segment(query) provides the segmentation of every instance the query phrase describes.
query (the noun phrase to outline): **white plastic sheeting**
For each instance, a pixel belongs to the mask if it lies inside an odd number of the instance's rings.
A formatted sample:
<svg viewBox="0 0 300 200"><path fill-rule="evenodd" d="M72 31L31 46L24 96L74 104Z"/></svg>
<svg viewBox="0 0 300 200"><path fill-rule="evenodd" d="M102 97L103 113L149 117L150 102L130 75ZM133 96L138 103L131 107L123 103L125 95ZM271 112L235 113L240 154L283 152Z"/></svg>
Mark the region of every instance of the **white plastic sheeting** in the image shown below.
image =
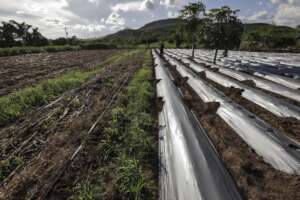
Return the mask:
<svg viewBox="0 0 300 200"><path fill-rule="evenodd" d="M187 83L200 97L205 102L219 102L220 106L216 113L241 137L241 138L261 156L262 156L267 163L271 164L274 168L290 174L296 174L300 175L300 145L273 128L269 125L239 105L229 100L221 93L207 83L198 78L196 74L193 73L193 71L188 69L184 66L179 64L176 68L182 77L188 77Z"/></svg>
<svg viewBox="0 0 300 200"><path fill-rule="evenodd" d="M160 195L160 199L165 200L217 200L237 200L241 199L235 184L231 177L220 160L205 132L200 126L193 114L186 108L177 89L171 80L168 72L164 67L162 62L157 54L154 51L153 53L157 67L155 68L156 78L160 80L157 85L157 92L158 96L163 98L164 104L159 117L160 127L159 136L160 134L160 158L162 166L160 172L160 184L161 190Z"/></svg>
<svg viewBox="0 0 300 200"><path fill-rule="evenodd" d="M243 91L241 95L245 98L254 103L262 107L271 112L277 116L282 117L293 117L300 120L300 108L287 102L277 98L269 95L259 90L254 89L243 84L235 80L223 75L219 73L214 72L196 63L189 59L177 57L179 59L184 63L189 64L190 68L197 72L205 72L207 78L225 87L232 87L242 89ZM181 63L171 58L169 55L165 54L166 59L175 66Z"/></svg>
<svg viewBox="0 0 300 200"><path fill-rule="evenodd" d="M277 82L288 87L294 86L293 81L294 80L300 81L300 54L290 54L286 53L282 54L278 53L249 52L229 51L228 57L223 57L223 51L219 51L217 59L217 64L240 71L245 71L250 73L257 72L262 73L268 75L277 75L277 79L283 79L284 82ZM208 62L212 62L214 55L214 51L210 50L196 49L195 52L195 57L198 57ZM191 55L191 49L173 49L172 52L179 53L187 55ZM290 82L292 84L285 84L285 82ZM266 77L267 79L270 77Z"/></svg>
<svg viewBox="0 0 300 200"><path fill-rule="evenodd" d="M218 68L220 73L222 73L238 80L241 81L251 80L255 83L256 87L269 91L274 93L294 100L300 102L300 91L295 89L292 89L283 85L258 77L254 76L244 73L231 69L223 67L224 66L215 65L209 62L199 59L195 58L195 61L204 63L208 65L210 65L215 68Z"/></svg>
<svg viewBox="0 0 300 200"><path fill-rule="evenodd" d="M257 77L253 76L240 72L222 67L214 66L219 68L219 72L220 72L227 75L237 79L241 81L250 80L251 80L255 83L256 87L269 91L294 100L300 102L300 91L298 90L292 89L288 87L278 84L274 82L270 81Z"/></svg>
<svg viewBox="0 0 300 200"><path fill-rule="evenodd" d="M279 83L293 89L299 89L300 87L300 80L293 79L289 78L276 75L263 73L258 72L254 72L254 75L256 75L272 81L278 83Z"/></svg>

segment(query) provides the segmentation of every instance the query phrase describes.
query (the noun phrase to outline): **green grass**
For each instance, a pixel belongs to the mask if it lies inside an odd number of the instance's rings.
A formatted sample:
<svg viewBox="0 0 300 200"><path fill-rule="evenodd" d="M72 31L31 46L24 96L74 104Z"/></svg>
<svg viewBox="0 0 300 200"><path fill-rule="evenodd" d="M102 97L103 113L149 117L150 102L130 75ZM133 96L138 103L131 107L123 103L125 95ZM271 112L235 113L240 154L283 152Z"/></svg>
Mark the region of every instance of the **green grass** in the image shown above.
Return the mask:
<svg viewBox="0 0 300 200"><path fill-rule="evenodd" d="M110 124L101 135L104 135L98 149L103 158L104 163L100 163L94 179L89 182L89 195L92 195L92 199L132 199L136 200L149 199L157 199L158 185L156 177L157 169L157 143L155 139L155 122L153 109L153 104L155 96L155 92L152 74L152 60L149 51L145 51L144 66L135 74L128 87L125 93L118 98L117 106L112 111ZM75 191L79 199L84 199L81 194L86 194L86 187L80 187Z"/></svg>
<svg viewBox="0 0 300 200"><path fill-rule="evenodd" d="M28 87L19 91L13 93L6 96L0 97L0 124L3 124L9 121L12 121L20 117L28 110L36 106L42 105L47 103L60 95L64 92L81 84L87 80L90 76L91 72L74 71L56 78L44 81L33 87Z"/></svg>
<svg viewBox="0 0 300 200"><path fill-rule="evenodd" d="M68 73L52 79L46 80L32 87L28 87L12 93L6 96L0 97L0 126L8 122L13 121L19 118L25 114L34 107L43 105L51 101L60 96L64 92L80 85L89 79L96 74L100 72L103 66L115 63L121 62L130 58L130 56L134 56L137 55L137 51L132 51L128 52L125 52L114 55L103 62L100 66L96 67L90 71L85 71L75 70Z"/></svg>
<svg viewBox="0 0 300 200"><path fill-rule="evenodd" d="M76 46L66 45L59 46L49 45L50 46L40 47L18 47L4 48L0 48L0 56L10 56L24 54L40 53L51 52L71 51L80 50L81 48L80 46Z"/></svg>

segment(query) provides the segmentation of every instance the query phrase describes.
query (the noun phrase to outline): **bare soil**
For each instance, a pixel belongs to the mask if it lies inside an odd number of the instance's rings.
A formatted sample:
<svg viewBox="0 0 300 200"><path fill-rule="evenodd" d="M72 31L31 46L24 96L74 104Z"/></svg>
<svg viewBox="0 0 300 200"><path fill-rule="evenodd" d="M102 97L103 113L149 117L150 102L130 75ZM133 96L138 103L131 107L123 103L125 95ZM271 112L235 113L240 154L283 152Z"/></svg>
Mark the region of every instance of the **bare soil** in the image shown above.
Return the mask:
<svg viewBox="0 0 300 200"><path fill-rule="evenodd" d="M95 67L98 63L99 64L114 53L120 52L117 50L84 50L80 51L72 51L66 52L50 53L30 54L14 56L4 57L0 57L0 96L10 93L15 90L31 85L36 84L38 81L54 77L73 69L81 69L85 70L91 67Z"/></svg>
<svg viewBox="0 0 300 200"><path fill-rule="evenodd" d="M9 159L12 155L24 158L24 164L12 169L10 174L0 186L0 199L45 199L55 186L55 190L52 194L58 194L55 199L66 199L65 197L70 195L64 190L63 194L58 191L62 188L67 187L66 184L72 188L78 180L85 176L92 165L101 155L97 150L93 144L93 131L98 130L106 123L107 116L110 112L114 103L115 98L126 86L130 79L137 69L141 66L143 61L142 57L129 60L122 63L105 67L103 71L92 80L78 88L65 93L61 98L46 107L40 108L33 112L18 123L0 129L1 160ZM90 131L96 121L99 121L94 130ZM77 149L82 145L82 149ZM66 181L59 181L62 179Z"/></svg>
<svg viewBox="0 0 300 200"><path fill-rule="evenodd" d="M258 156L238 135L234 130L233 130L216 114L219 104L214 102L208 103L204 103L187 84L180 76L174 67L170 67L172 73L175 78L175 81L181 90L185 101L189 108L193 110L211 140L224 163L236 182L240 192L244 199L255 200L291 200L300 199L300 177L295 175L290 175L280 171L276 170L271 166L263 161L262 157Z"/></svg>

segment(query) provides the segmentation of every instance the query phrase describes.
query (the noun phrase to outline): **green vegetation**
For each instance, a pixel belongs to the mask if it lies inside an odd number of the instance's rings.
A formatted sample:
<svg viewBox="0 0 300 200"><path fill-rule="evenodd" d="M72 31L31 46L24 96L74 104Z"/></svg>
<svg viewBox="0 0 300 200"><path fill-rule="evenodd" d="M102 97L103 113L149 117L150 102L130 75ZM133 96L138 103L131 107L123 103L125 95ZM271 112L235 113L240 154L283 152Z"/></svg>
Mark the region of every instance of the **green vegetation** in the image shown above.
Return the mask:
<svg viewBox="0 0 300 200"><path fill-rule="evenodd" d="M192 57L194 57L194 52L197 35L201 34L203 31L198 29L202 29L202 28L199 24L199 22L204 15L205 11L205 6L202 2L199 2L195 3L190 3L183 8L179 17L182 22L182 27L180 28L180 32L184 30L186 30L189 41L191 41L192 47Z"/></svg>
<svg viewBox="0 0 300 200"><path fill-rule="evenodd" d="M270 25L271 24L249 24L245 26L245 32L243 35L243 39L240 48L244 50L256 51L259 50L284 50L295 51L300 50L300 29L295 29L290 27Z"/></svg>
<svg viewBox="0 0 300 200"><path fill-rule="evenodd" d="M14 169L18 166L22 164L23 164L23 159L20 157L14 157L16 156L12 157L12 158L8 160L4 160L0 161L0 182L2 182L12 171Z"/></svg>
<svg viewBox="0 0 300 200"><path fill-rule="evenodd" d="M0 125L4 124L10 121L13 121L22 116L29 110L34 107L46 104L53 100L59 96L64 92L72 88L76 87L80 85L89 79L97 73L99 73L104 65L107 65L111 63L117 63L127 59L131 56L135 55L139 51L129 51L114 55L101 63L99 66L89 71L85 71L75 70L56 78L43 81L35 86L22 89L5 96L0 97Z"/></svg>
<svg viewBox="0 0 300 200"><path fill-rule="evenodd" d="M153 106L155 95L151 65L152 65L151 56L148 50L145 59L145 64L136 74L133 78L124 94L118 98L117 106L112 111L112 117L109 127L105 129L104 133L100 133L104 137L99 145L99 152L102 156L104 161L101 163L92 179L85 183L75 189L78 199L134 199L138 200L143 199L157 199L158 186L157 179L157 143L155 140L155 126Z"/></svg>
<svg viewBox="0 0 300 200"><path fill-rule="evenodd" d="M48 40L38 31L38 28L34 28L30 25L23 22L24 23L19 23L13 20L8 21L10 22L2 22L2 26L0 26L0 47L24 46L44 46L48 44Z"/></svg>
<svg viewBox="0 0 300 200"><path fill-rule="evenodd" d="M10 56L24 54L40 53L51 52L71 51L79 50L82 48L79 46L74 46L67 45L63 46L53 46L35 47L18 47L4 48L0 48L0 56Z"/></svg>
<svg viewBox="0 0 300 200"><path fill-rule="evenodd" d="M204 37L203 41L204 41L207 47L215 49L214 63L216 63L216 59L219 49L223 49L226 50L224 56L227 56L227 51L233 49L237 49L241 42L241 37L243 33L243 27L241 22L237 16L238 10L231 10L229 7L225 6L223 7L210 10L206 15L204 26Z"/></svg>
<svg viewBox="0 0 300 200"><path fill-rule="evenodd" d="M181 32L178 28L179 21L176 19L168 19L164 20L161 20L150 23L141 28L136 30L128 29L123 30L100 39L94 40L96 42L107 42L115 45L119 48L127 47L128 48L139 47L148 48L159 48L160 41L164 41L166 47L171 48L175 48L177 43L177 47L184 48L191 48L191 44L187 32L183 29ZM267 51L285 51L300 52L300 28L295 28L283 26L279 26L267 24L254 23L252 24L243 24L244 31L240 47L235 48L237 49L244 50ZM211 48L198 38L196 46L200 48ZM271 35L273 29L276 29L277 34ZM259 37L252 37L258 33ZM265 41L269 41L267 46ZM275 42L279 40L284 42Z"/></svg>
<svg viewBox="0 0 300 200"><path fill-rule="evenodd" d="M166 41L170 40L170 43L172 43L170 35L172 35L174 31L174 27L177 23L177 19L168 19L166 20L162 20L155 22L154 22L147 24L143 27L137 30L129 29L125 29L114 34L109 35L100 39L94 40L96 42L105 42L116 45L119 48L136 48L137 46L144 47L149 47L149 45L156 47L158 47L160 41Z"/></svg>
<svg viewBox="0 0 300 200"><path fill-rule="evenodd" d="M80 40L74 36L65 38L61 37L53 40L45 38L38 30L38 28L34 28L30 25L25 23L19 23L13 20L6 22L2 22L2 25L0 25L0 56L10 56L24 54L50 52L71 51L83 49L83 50L104 49L109 49L116 48L116 46L108 43L98 42L86 40ZM66 37L68 34L66 31Z"/></svg>
<svg viewBox="0 0 300 200"><path fill-rule="evenodd" d="M60 77L44 81L37 85L33 87L28 87L19 91L13 93L6 96L0 97L0 125L5 123L9 121L12 121L21 116L28 110L29 110L33 107L45 104L62 94L65 91L77 86L81 84L89 78L91 74L91 72L74 71Z"/></svg>

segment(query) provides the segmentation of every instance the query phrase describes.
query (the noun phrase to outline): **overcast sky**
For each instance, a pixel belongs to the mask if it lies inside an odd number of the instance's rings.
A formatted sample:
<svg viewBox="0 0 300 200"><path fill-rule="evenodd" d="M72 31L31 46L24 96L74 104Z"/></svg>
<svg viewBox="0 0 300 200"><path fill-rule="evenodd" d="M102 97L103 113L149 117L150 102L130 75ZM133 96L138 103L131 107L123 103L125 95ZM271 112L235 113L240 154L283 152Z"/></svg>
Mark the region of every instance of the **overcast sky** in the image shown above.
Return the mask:
<svg viewBox="0 0 300 200"><path fill-rule="evenodd" d="M66 26L70 34L82 38L98 37L126 28L136 28L140 27L146 23L159 19L175 17L184 4L196 1L180 0L0 0L0 21L6 21L13 19L19 22L25 21L26 22L40 28L41 33L50 38L54 38L64 36L64 27ZM240 17L244 22L273 22L277 24L293 26L300 24L300 0L203 0L208 9L228 5L233 8L241 10Z"/></svg>

